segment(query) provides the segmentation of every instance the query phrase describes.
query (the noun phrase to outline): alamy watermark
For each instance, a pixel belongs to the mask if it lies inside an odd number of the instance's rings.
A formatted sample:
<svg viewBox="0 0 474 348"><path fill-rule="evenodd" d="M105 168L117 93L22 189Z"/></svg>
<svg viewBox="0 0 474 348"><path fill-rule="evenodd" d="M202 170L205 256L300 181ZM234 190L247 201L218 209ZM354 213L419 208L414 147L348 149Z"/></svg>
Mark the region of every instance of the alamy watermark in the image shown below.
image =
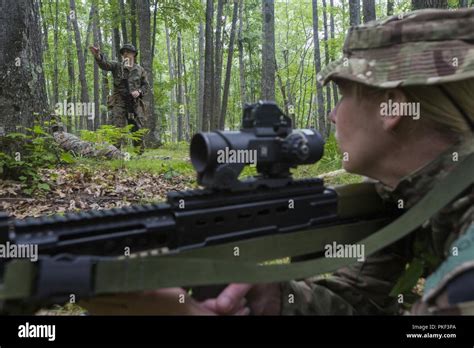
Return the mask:
<svg viewBox="0 0 474 348"><path fill-rule="evenodd" d="M18 326L18 338L45 338L49 341L55 341L56 333L56 326L53 324L47 324L43 325L31 324L27 321L26 323Z"/></svg>
<svg viewBox="0 0 474 348"><path fill-rule="evenodd" d="M35 262L38 260L38 244L12 244L8 241L4 244L0 244L0 258L15 258L30 259L30 261Z"/></svg>
<svg viewBox="0 0 474 348"><path fill-rule="evenodd" d="M219 149L217 152L217 163L221 164L226 163L230 163L249 164L253 166L257 165L257 150L245 149L236 150L226 147L223 149Z"/></svg>
<svg viewBox="0 0 474 348"><path fill-rule="evenodd" d="M69 103L65 100L61 103L56 103L55 110L56 114L66 116L79 116L86 117L90 120L93 121L95 117L95 102L90 102L86 103L78 102L74 103L70 102Z"/></svg>
<svg viewBox="0 0 474 348"><path fill-rule="evenodd" d="M365 245L361 244L339 244L334 241L332 244L326 244L324 248L325 250L325 257L330 258L356 258L360 262L365 262Z"/></svg>
<svg viewBox="0 0 474 348"><path fill-rule="evenodd" d="M380 104L381 112L381 116L408 116L413 118L414 120L418 120L420 117L420 102L395 102L390 99L389 98L388 102L383 102Z"/></svg>

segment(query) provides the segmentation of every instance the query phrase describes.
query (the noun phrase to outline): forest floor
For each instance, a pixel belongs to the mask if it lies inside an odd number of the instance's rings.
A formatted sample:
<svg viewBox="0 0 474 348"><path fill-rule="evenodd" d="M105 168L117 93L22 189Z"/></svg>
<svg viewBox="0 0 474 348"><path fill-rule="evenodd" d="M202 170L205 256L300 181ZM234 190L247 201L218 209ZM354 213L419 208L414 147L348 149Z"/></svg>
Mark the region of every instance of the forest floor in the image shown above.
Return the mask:
<svg viewBox="0 0 474 348"><path fill-rule="evenodd" d="M12 181L0 181L0 208L17 218L81 211L95 209L107 209L135 204L141 204L165 200L167 191L189 189L197 187L195 172L191 164L188 152L188 144L173 144L164 146L158 149L148 150L142 155L133 157L128 161L121 160L107 161L82 158L76 159L75 163L41 170L40 175L49 188L31 195L24 194L25 184ZM313 177L340 169L340 161L329 156L314 165L302 166L293 171L294 178ZM325 178L326 183L331 185L359 182L363 179L356 175L336 172L336 175ZM255 168L246 167L241 176L248 176L256 173Z"/></svg>

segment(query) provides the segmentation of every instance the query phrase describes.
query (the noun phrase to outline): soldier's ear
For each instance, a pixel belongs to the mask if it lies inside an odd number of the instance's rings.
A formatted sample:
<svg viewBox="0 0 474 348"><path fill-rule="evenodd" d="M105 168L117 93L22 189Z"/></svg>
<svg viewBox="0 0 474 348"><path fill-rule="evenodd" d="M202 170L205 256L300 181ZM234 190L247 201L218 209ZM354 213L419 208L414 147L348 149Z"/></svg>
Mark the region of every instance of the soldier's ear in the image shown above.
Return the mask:
<svg viewBox="0 0 474 348"><path fill-rule="evenodd" d="M404 106L407 101L407 98L405 94L401 89L396 88L387 90L384 94L383 99L380 105L380 114L382 121L383 129L387 131L393 131L400 125L401 121L404 116L400 111L404 110Z"/></svg>

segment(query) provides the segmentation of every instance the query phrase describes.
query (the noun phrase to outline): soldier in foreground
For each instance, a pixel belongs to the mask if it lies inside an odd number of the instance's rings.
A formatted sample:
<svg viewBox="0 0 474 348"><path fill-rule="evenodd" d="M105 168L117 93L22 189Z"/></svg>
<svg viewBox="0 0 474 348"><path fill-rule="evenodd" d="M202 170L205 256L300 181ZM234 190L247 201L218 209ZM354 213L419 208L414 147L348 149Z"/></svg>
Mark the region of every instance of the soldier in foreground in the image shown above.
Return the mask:
<svg viewBox="0 0 474 348"><path fill-rule="evenodd" d="M122 56L122 63L115 61L107 61L106 57L101 52L99 47L94 46L88 47L94 56L97 63L100 68L107 71L111 71L113 75L113 92L108 101L108 106L111 111L111 124L117 127L123 127L129 124L134 124L133 131L144 128L146 121L145 105L142 99L148 91L149 85L145 69L136 62L136 58L138 54L137 48L130 44L126 44L119 49Z"/></svg>
<svg viewBox="0 0 474 348"><path fill-rule="evenodd" d="M317 78L321 83L336 82L343 97L331 114L331 119L336 128L336 136L342 153L347 153L349 158L342 163L347 171L363 175L378 181L379 194L388 201L402 202L405 209L409 209L452 170L461 160L474 151L474 19L474 9L457 11L425 10L353 28L346 39L343 58L329 65ZM188 297L184 303L177 298L186 292L182 289L165 289L152 292L106 297L85 301L84 305L93 314L173 314L276 315L280 314L355 315L400 314L398 294L389 295L408 267L420 267L426 279L423 296L410 310L416 314L474 314L474 190L473 185L425 223L421 228L404 239L352 266L341 269L329 277L273 284L231 284L216 298L200 303Z"/></svg>

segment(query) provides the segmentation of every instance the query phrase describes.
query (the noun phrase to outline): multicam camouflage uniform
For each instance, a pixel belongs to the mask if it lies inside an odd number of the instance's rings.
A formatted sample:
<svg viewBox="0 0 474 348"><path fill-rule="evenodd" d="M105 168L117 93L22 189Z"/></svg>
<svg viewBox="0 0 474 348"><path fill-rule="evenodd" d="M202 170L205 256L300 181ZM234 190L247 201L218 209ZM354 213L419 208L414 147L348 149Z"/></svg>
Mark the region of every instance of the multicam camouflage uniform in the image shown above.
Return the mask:
<svg viewBox="0 0 474 348"><path fill-rule="evenodd" d="M423 297L410 310L415 314L474 314L474 188L472 184L468 189L426 222L419 230L402 240L367 258L365 262L341 269L329 277L282 283L282 314L317 314L324 315L371 314L399 314L398 297L388 296L405 270L407 264L421 263L427 276ZM394 16L382 22L374 22L351 29L345 43L343 58L329 65L317 78L322 84L336 78L349 80L380 88L391 88L401 86L433 85L474 78L474 9L454 11L422 10L400 17ZM448 150L426 166L402 179L394 190L379 184L378 191L384 199L392 201L404 200L406 208L410 208L455 167L458 162L454 161L453 153L457 153L460 161L474 151L474 141L471 133L465 139ZM472 124L474 110L466 110L464 117L469 117L465 121ZM453 57L458 58L458 67L450 64ZM290 294L294 295L294 301L287 301ZM472 177L474 173L465 173Z"/></svg>
<svg viewBox="0 0 474 348"><path fill-rule="evenodd" d="M99 145L91 142L85 141L74 135L63 131L57 131L52 134L54 138L62 148L75 154L80 156L97 158L104 157L108 159L122 159L126 158L126 154L117 149L115 146L108 144Z"/></svg>
<svg viewBox="0 0 474 348"><path fill-rule="evenodd" d="M100 68L107 71L111 71L113 75L113 94L109 97L108 106L111 111L112 125L119 127L123 127L127 125L127 121L132 123L139 129L144 127L146 119L145 107L142 98L149 91L149 85L145 69L136 63L131 67L116 61L108 61L102 53L96 57L96 61ZM129 114L124 96L129 95L134 91L139 91L140 95L134 102L135 115ZM138 53L134 46L127 44L121 48L120 53L125 49ZM127 89L128 82L128 91Z"/></svg>

